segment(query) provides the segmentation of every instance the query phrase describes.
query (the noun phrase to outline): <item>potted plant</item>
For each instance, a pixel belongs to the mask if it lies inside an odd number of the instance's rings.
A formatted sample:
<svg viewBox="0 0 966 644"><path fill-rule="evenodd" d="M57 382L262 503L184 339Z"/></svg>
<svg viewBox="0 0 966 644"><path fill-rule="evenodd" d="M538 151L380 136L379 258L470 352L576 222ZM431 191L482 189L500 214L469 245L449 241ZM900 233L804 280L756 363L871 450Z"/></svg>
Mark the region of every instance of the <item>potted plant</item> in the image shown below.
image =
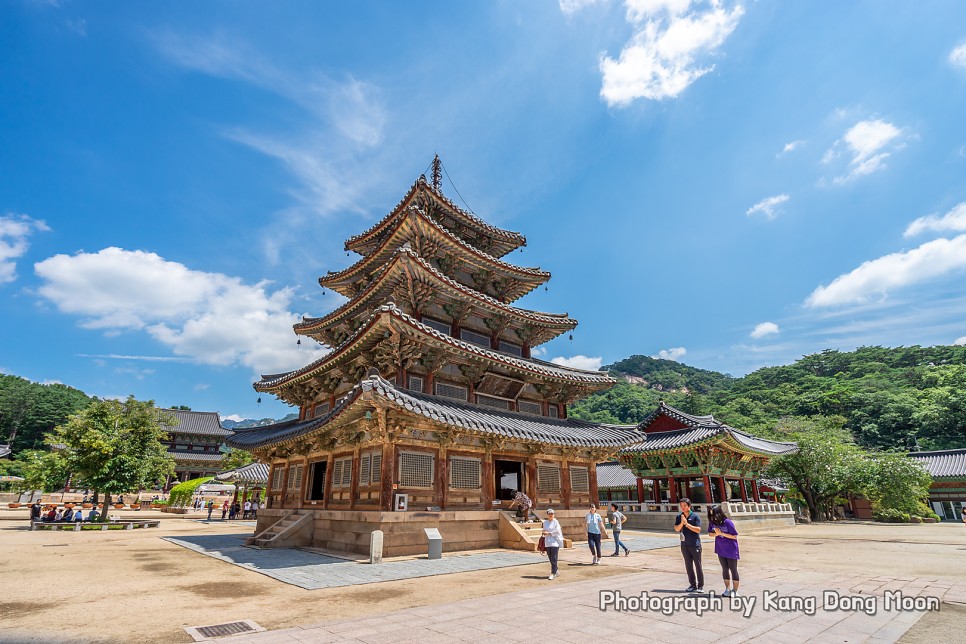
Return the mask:
<svg viewBox="0 0 966 644"><path fill-rule="evenodd" d="M20 503L12 502L10 503L8 503L8 507L12 509L16 509L20 507L21 504Z"/></svg>
<svg viewBox="0 0 966 644"><path fill-rule="evenodd" d="M90 509L92 508L92 504L90 503L82 503L81 505L82 509Z"/></svg>

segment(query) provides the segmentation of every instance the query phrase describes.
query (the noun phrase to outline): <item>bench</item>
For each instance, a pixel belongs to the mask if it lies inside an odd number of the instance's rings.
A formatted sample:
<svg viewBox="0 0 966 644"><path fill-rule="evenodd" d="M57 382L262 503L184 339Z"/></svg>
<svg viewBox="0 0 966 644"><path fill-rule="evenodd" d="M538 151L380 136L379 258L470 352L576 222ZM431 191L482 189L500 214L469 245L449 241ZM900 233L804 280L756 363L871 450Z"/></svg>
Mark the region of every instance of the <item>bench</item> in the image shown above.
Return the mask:
<svg viewBox="0 0 966 644"><path fill-rule="evenodd" d="M112 519L107 522L102 522L98 521L92 522L52 522L32 521L30 531L41 530L71 530L75 531L88 530L98 530L123 529L130 530L138 528L154 528L159 527L160 523L159 519L131 520L116 520Z"/></svg>

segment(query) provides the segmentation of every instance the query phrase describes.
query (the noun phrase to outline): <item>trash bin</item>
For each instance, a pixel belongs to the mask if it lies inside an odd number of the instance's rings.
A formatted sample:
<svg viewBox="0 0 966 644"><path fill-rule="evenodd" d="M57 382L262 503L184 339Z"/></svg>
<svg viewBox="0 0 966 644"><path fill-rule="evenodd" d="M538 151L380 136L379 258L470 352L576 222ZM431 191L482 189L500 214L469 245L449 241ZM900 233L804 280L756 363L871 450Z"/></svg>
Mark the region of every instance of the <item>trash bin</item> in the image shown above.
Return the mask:
<svg viewBox="0 0 966 644"><path fill-rule="evenodd" d="M442 551L442 537L437 528L424 528L428 541L428 559L441 559Z"/></svg>

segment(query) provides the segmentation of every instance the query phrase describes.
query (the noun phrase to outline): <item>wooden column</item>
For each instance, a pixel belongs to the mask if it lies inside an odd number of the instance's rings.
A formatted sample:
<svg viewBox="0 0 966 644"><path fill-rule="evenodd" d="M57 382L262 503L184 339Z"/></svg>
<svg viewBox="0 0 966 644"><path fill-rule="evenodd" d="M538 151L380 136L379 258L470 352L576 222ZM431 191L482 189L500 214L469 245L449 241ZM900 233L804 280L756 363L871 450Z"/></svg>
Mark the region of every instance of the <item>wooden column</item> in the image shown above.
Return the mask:
<svg viewBox="0 0 966 644"><path fill-rule="evenodd" d="M678 504L678 487L676 479L672 476L668 476L669 486L669 497L670 503L674 504Z"/></svg>
<svg viewBox="0 0 966 644"><path fill-rule="evenodd" d="M571 507L572 493L572 488L570 476L569 464L567 460L562 460L560 472L561 474L561 489L564 507L568 509ZM591 470L588 466L588 480L590 480ZM597 503L596 497L592 497L592 502Z"/></svg>
<svg viewBox="0 0 966 644"><path fill-rule="evenodd" d="M526 462L525 469L525 491L536 507L537 499L537 487L536 460L534 456L529 456Z"/></svg>
<svg viewBox="0 0 966 644"><path fill-rule="evenodd" d="M482 500L484 509L488 510L494 507L492 501L496 498L495 483L495 476L492 453L488 449L483 456L481 471L482 481Z"/></svg>
<svg viewBox="0 0 966 644"><path fill-rule="evenodd" d="M727 502L729 493L729 487L724 477L718 477L721 484L721 496L720 503L724 503Z"/></svg>
<svg viewBox="0 0 966 644"><path fill-rule="evenodd" d="M271 510L273 506L272 497L272 493L273 491L270 486L273 480L275 468L275 464L271 463L269 467L269 472L268 479L266 482L266 507Z"/></svg>
<svg viewBox="0 0 966 644"><path fill-rule="evenodd" d="M290 462L287 461L284 473L282 479L282 484L280 506L283 510L286 506L286 500L288 489L288 482L291 470L290 466Z"/></svg>
<svg viewBox="0 0 966 644"><path fill-rule="evenodd" d="M307 494L307 487L309 483L309 471L308 458L307 456L303 459L302 468L302 476L298 493L297 504L299 508L303 508Z"/></svg>
<svg viewBox="0 0 966 644"><path fill-rule="evenodd" d="M760 502L760 493L757 479L752 479L752 492L755 503Z"/></svg>
<svg viewBox="0 0 966 644"><path fill-rule="evenodd" d="M332 453L329 453L327 457L326 466L326 477L324 482L323 491L324 502L323 503L323 509L329 509L332 493L332 481L334 473L334 459Z"/></svg>
<svg viewBox="0 0 966 644"><path fill-rule="evenodd" d="M713 503L713 497L712 493L710 476L706 474L703 477L704 486L706 499L705 500L706 503Z"/></svg>
<svg viewBox="0 0 966 644"><path fill-rule="evenodd" d="M656 503L661 503L661 492L660 487L661 479L654 478L656 479L651 479L652 485L652 500Z"/></svg>
<svg viewBox="0 0 966 644"><path fill-rule="evenodd" d="M393 508L393 491L392 487L394 482L394 466L395 462L392 444L388 441L382 445L382 456L380 478L380 510L385 511L391 511Z"/></svg>
<svg viewBox="0 0 966 644"><path fill-rule="evenodd" d="M360 450L357 446L353 451L352 460L351 475L349 493L350 493L349 508L351 510L355 509L358 493L360 473Z"/></svg>
<svg viewBox="0 0 966 644"><path fill-rule="evenodd" d="M596 463L592 462L588 464L589 471L591 503L597 505L599 502L599 497L596 467Z"/></svg>
<svg viewBox="0 0 966 644"><path fill-rule="evenodd" d="M435 376L433 371L428 372L425 380L424 385L423 393L429 394L433 394L434 390L434 384Z"/></svg>
<svg viewBox="0 0 966 644"><path fill-rule="evenodd" d="M638 502L643 503L645 502L644 495L644 486L642 477L637 477L636 481L637 483L638 498Z"/></svg>
<svg viewBox="0 0 966 644"><path fill-rule="evenodd" d="M437 503L441 510L445 510L448 496L448 462L447 447L445 444L441 444L437 452L436 478L435 485L435 495Z"/></svg>
<svg viewBox="0 0 966 644"><path fill-rule="evenodd" d="M744 478L740 478L739 480L741 496L742 502L747 502L747 498L746 487Z"/></svg>

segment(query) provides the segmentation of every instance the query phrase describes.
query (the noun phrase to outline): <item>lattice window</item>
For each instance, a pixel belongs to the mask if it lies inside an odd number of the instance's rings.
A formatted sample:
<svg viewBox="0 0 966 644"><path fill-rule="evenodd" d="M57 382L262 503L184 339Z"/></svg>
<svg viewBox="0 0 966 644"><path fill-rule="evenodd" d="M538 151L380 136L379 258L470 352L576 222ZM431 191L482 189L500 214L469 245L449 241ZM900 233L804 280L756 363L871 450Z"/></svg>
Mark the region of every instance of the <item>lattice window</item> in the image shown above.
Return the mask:
<svg viewBox="0 0 966 644"><path fill-rule="evenodd" d="M476 458L456 457L455 456L450 458L450 482L449 484L451 489L481 489L481 460Z"/></svg>
<svg viewBox="0 0 966 644"><path fill-rule="evenodd" d="M382 454L378 452L369 452L361 455L360 460L360 485L374 485L379 483L381 476Z"/></svg>
<svg viewBox="0 0 966 644"><path fill-rule="evenodd" d="M560 493L561 485L560 466L555 464L537 464L537 488L538 492L551 493Z"/></svg>
<svg viewBox="0 0 966 644"><path fill-rule="evenodd" d="M322 416L328 412L330 407L328 402L320 403L320 404L316 405L314 413L314 417L317 418Z"/></svg>
<svg viewBox="0 0 966 644"><path fill-rule="evenodd" d="M435 329L447 335L451 335L451 326L449 323L423 316L421 320L422 323Z"/></svg>
<svg viewBox="0 0 966 644"><path fill-rule="evenodd" d="M512 343L501 340L499 342L499 350L500 352L522 357L523 353L522 346Z"/></svg>
<svg viewBox="0 0 966 644"><path fill-rule="evenodd" d="M468 401L468 388L460 386L438 381L435 384L435 391L436 395L444 397L456 399L464 401Z"/></svg>
<svg viewBox="0 0 966 644"><path fill-rule="evenodd" d="M294 465L290 467L290 471L288 483L288 490L296 490L300 489L302 479L302 475L304 467L303 465Z"/></svg>
<svg viewBox="0 0 966 644"><path fill-rule="evenodd" d="M460 334L460 338L464 341L488 348L491 346L491 341L490 337L467 329L461 329Z"/></svg>
<svg viewBox="0 0 966 644"><path fill-rule="evenodd" d="M272 485L272 490L277 491L281 490L282 486L285 468L281 466L276 466L273 472Z"/></svg>
<svg viewBox="0 0 966 644"><path fill-rule="evenodd" d="M476 398L477 400L477 404L509 411L510 406L508 400L481 394L477 394Z"/></svg>
<svg viewBox="0 0 966 644"><path fill-rule="evenodd" d="M401 452L399 459L399 475L400 487L409 488L432 488L434 476L434 456L430 454L410 452Z"/></svg>
<svg viewBox="0 0 966 644"><path fill-rule="evenodd" d="M590 491L589 480L589 470L585 467L574 467L570 467L571 489L574 492L580 492L585 493Z"/></svg>
<svg viewBox="0 0 966 644"><path fill-rule="evenodd" d="M415 375L409 374L408 379L407 388L412 391L421 392L423 391L424 384L424 380L422 376Z"/></svg>
<svg viewBox="0 0 966 644"><path fill-rule="evenodd" d="M539 402L535 402L526 400L517 400L518 411L529 414L538 415L542 415L542 406Z"/></svg>
<svg viewBox="0 0 966 644"><path fill-rule="evenodd" d="M548 405L548 416L552 418L559 418L559 411L557 405L552 403Z"/></svg>
<svg viewBox="0 0 966 644"><path fill-rule="evenodd" d="M335 460L333 466L332 486L342 488L349 487L351 483L352 461L352 457L343 457Z"/></svg>

